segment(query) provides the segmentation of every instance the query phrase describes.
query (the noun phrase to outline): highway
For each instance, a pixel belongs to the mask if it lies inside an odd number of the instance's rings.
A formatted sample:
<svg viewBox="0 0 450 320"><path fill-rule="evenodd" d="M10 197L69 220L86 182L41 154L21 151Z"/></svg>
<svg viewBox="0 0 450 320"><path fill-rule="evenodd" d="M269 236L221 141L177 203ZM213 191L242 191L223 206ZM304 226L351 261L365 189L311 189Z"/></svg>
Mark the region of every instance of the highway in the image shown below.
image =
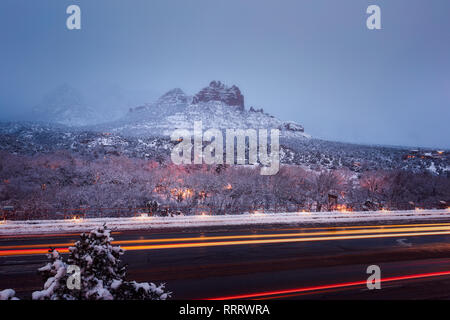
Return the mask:
<svg viewBox="0 0 450 320"><path fill-rule="evenodd" d="M180 229L167 230L123 231L113 233L114 243L127 250L122 260L128 264L128 278L138 281L166 282L175 299L450 299L450 222L415 223L395 223L379 225L342 225L309 227L245 226L228 228L220 227L184 230ZM78 234L26 235L24 236L0 236L0 289L13 288L20 297L25 297L33 291L42 288L43 282L36 269L46 263L45 254L50 246L64 253L77 240ZM382 290L368 290L366 286L367 266L376 264L381 267Z"/></svg>

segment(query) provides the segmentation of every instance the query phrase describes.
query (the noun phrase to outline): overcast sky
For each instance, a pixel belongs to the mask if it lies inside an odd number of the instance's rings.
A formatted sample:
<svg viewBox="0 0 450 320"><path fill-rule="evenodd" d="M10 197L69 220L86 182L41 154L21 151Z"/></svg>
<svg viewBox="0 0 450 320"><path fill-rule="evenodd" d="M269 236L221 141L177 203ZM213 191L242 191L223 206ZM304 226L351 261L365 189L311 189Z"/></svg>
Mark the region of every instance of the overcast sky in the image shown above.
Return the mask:
<svg viewBox="0 0 450 320"><path fill-rule="evenodd" d="M294 0L290 1L240 0L70 0L0 0L0 119L15 117L38 103L46 93L62 83L68 83L89 95L100 86L119 87L139 101L150 101L172 88L179 87L192 95L214 79L239 86L245 97L247 106L263 107L265 111L285 120L293 120L305 126L306 131L316 137L349 142L450 148L450 0L370 0ZM66 30L66 7L77 3L82 9L82 29L77 31ZM382 30L367 30L366 25L366 9L370 3L380 5L382 14Z"/></svg>

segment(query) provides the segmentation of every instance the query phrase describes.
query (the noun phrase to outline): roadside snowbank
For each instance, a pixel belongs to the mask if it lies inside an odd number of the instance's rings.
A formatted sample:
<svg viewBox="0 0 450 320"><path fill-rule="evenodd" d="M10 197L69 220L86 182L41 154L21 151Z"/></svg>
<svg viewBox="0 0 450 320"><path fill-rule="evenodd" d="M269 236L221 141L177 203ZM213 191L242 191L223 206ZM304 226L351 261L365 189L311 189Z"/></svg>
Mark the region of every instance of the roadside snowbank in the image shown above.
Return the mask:
<svg viewBox="0 0 450 320"><path fill-rule="evenodd" d="M405 221L450 219L450 209L442 210L385 211L367 212L323 212L275 213L253 214L206 216L149 217L121 218L107 218L76 220L43 220L21 221L7 221L0 224L0 235L17 235L66 232L82 232L89 231L106 223L111 230L131 230L198 227L209 226L278 224L294 224L356 222L399 220Z"/></svg>

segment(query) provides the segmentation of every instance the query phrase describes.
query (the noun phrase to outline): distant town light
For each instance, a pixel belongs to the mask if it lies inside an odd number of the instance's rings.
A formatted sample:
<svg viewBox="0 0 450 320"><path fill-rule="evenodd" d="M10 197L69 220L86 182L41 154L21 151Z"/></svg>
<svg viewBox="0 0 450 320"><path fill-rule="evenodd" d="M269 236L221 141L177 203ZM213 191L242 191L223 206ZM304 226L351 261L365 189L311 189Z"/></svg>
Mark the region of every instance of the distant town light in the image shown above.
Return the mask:
<svg viewBox="0 0 450 320"><path fill-rule="evenodd" d="M204 212L203 212L199 215L197 215L197 217L202 218L208 218L212 216Z"/></svg>
<svg viewBox="0 0 450 320"><path fill-rule="evenodd" d="M254 212L253 210L253 215L256 216L263 216L264 214L264 212L259 210L255 210Z"/></svg>
<svg viewBox="0 0 450 320"><path fill-rule="evenodd" d="M342 204L338 204L336 207L336 208L339 212L348 213L346 212L351 212L352 210L352 209L348 207L344 204L340 205Z"/></svg>
<svg viewBox="0 0 450 320"><path fill-rule="evenodd" d="M146 220L150 218L148 214L149 213L142 213L135 218L141 220Z"/></svg>

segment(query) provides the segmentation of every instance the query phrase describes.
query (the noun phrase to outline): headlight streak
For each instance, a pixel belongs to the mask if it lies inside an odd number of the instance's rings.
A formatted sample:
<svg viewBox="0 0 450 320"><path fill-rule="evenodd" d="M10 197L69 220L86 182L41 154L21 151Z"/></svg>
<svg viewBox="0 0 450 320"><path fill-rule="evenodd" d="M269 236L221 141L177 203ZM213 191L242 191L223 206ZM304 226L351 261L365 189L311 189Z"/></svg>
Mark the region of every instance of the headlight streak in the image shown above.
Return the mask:
<svg viewBox="0 0 450 320"><path fill-rule="evenodd" d="M450 226L445 226L438 227L425 227L385 229L365 230L348 230L320 232L281 234L252 235L236 236L210 237L205 237L170 239L155 239L116 241L115 244L157 243L163 242L178 241L174 243L169 243L145 245L138 245L122 246L123 249L132 251L139 250L173 249L182 248L207 247L221 246L244 245L267 244L290 243L343 240L369 239L439 235L446 235L450 234ZM43 254L48 252L48 247L56 248L61 253L67 253L69 244L57 244L39 245L17 246L8 246L0 247L0 256L26 255ZM183 241L192 241L194 240L201 242L195 242L179 243ZM229 240L231 239L250 239L248 240ZM209 240L226 240L224 241L207 241ZM281 237L287 237L285 240Z"/></svg>

